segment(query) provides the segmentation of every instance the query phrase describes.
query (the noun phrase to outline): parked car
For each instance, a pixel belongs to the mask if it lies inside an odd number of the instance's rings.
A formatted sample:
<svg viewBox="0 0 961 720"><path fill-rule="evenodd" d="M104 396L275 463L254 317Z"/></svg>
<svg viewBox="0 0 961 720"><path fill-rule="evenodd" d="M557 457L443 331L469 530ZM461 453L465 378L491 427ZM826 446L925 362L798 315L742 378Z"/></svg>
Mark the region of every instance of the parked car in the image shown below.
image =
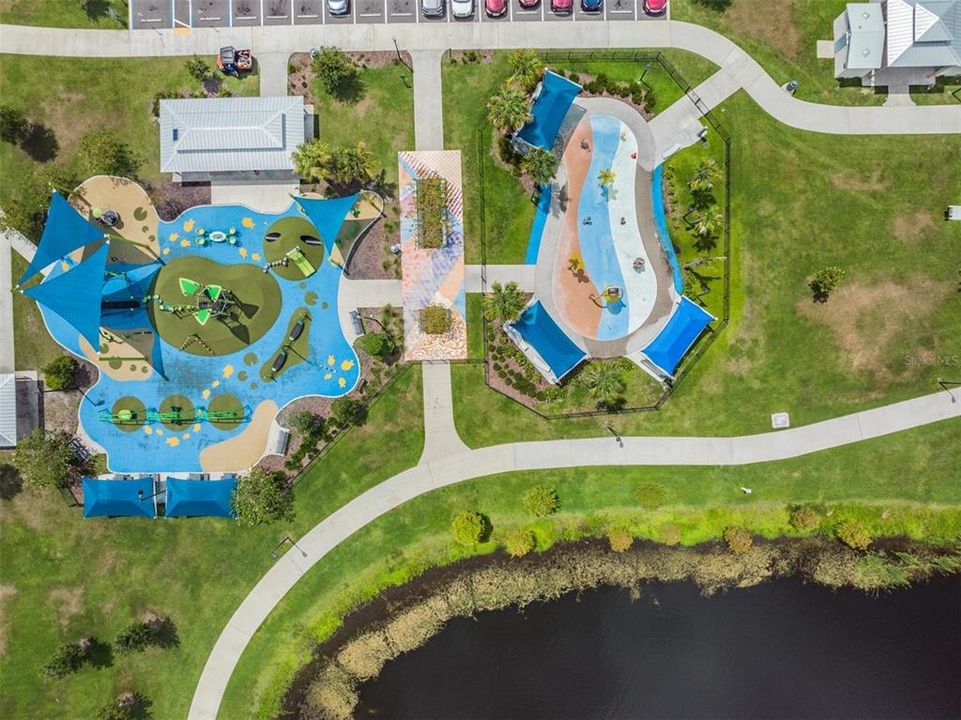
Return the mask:
<svg viewBox="0 0 961 720"><path fill-rule="evenodd" d="M507 0L485 0L485 12L489 18L502 17L507 11L508 7Z"/></svg>
<svg viewBox="0 0 961 720"><path fill-rule="evenodd" d="M445 0L421 0L421 6L422 14L426 17L440 17L444 15L445 11Z"/></svg>
<svg viewBox="0 0 961 720"><path fill-rule="evenodd" d="M562 15L567 15L572 13L573 9L573 0L551 0L551 9L555 14Z"/></svg>
<svg viewBox="0 0 961 720"><path fill-rule="evenodd" d="M327 9L329 14L332 16L344 16L350 14L350 0L326 0Z"/></svg>
<svg viewBox="0 0 961 720"><path fill-rule="evenodd" d="M519 0L519 4L521 8L526 9L533 9L539 6L541 0Z"/></svg>
<svg viewBox="0 0 961 720"><path fill-rule="evenodd" d="M454 18L460 19L464 19L472 17L474 13L474 0L451 0L451 11Z"/></svg>
<svg viewBox="0 0 961 720"><path fill-rule="evenodd" d="M596 13L602 11L603 7L603 0L581 0L581 7L584 12Z"/></svg>
<svg viewBox="0 0 961 720"><path fill-rule="evenodd" d="M644 12L649 15L662 15L666 10L668 0L644 0Z"/></svg>

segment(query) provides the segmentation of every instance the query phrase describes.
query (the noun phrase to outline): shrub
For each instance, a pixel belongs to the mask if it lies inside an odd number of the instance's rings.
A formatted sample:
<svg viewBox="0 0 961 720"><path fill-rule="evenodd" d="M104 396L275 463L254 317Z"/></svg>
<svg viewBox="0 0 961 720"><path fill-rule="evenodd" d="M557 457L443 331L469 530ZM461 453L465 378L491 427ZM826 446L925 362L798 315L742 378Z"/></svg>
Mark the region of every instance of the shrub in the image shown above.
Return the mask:
<svg viewBox="0 0 961 720"><path fill-rule="evenodd" d="M623 552L631 548L634 540L633 536L627 528L621 527L610 527L607 532L607 538L611 549L615 552Z"/></svg>
<svg viewBox="0 0 961 720"><path fill-rule="evenodd" d="M79 142L77 154L78 168L81 174L86 176L101 175L125 176L134 177L142 164L142 158L112 132L107 130L95 130L83 136Z"/></svg>
<svg viewBox="0 0 961 720"><path fill-rule="evenodd" d="M420 320L422 329L426 334L435 335L439 335L447 333L451 327L451 319L449 310L441 305L429 305L420 311Z"/></svg>
<svg viewBox="0 0 961 720"><path fill-rule="evenodd" d="M368 333L360 337L360 344L362 349L370 356L381 359L388 356L393 352L394 348L393 344L389 336L385 333Z"/></svg>
<svg viewBox="0 0 961 720"><path fill-rule="evenodd" d="M174 623L169 617L154 617L148 620L131 623L116 637L116 644L121 656L142 651L151 645L163 648L179 645L179 640Z"/></svg>
<svg viewBox="0 0 961 720"><path fill-rule="evenodd" d="M337 96L347 95L351 85L356 84L358 77L358 69L347 55L337 47L322 47L312 62L314 74L328 93Z"/></svg>
<svg viewBox="0 0 961 720"><path fill-rule="evenodd" d="M640 506L645 509L653 509L662 506L666 498L667 492L666 488L658 483L650 482L644 482L639 486L635 492L635 498Z"/></svg>
<svg viewBox="0 0 961 720"><path fill-rule="evenodd" d="M50 659L43 667L43 672L50 677L58 678L62 678L79 670L86 660L86 655L79 643L67 643L62 646Z"/></svg>
<svg viewBox="0 0 961 720"><path fill-rule="evenodd" d="M723 533L723 537L728 547L733 553L738 555L746 553L751 547L753 543L753 538L749 531L744 528L738 527L727 527Z"/></svg>
<svg viewBox="0 0 961 720"><path fill-rule="evenodd" d="M835 529L836 536L845 544L856 550L865 550L871 545L872 537L862 523L851 520L846 520L839 523Z"/></svg>
<svg viewBox="0 0 961 720"><path fill-rule="evenodd" d="M0 105L0 138L4 141L16 144L23 140L27 135L29 131L29 123L24 113L19 109L6 105Z"/></svg>
<svg viewBox="0 0 961 720"><path fill-rule="evenodd" d="M681 538L681 530L676 524L670 523L665 523L659 527L659 533L661 540L664 544L672 546L680 544Z"/></svg>
<svg viewBox="0 0 961 720"><path fill-rule="evenodd" d="M814 509L804 506L792 510L789 520L790 525L795 529L801 532L809 532L815 530L819 526L821 519L820 515Z"/></svg>
<svg viewBox="0 0 961 720"><path fill-rule="evenodd" d="M159 117L160 101L164 99L174 99L180 96L174 91L160 91L154 95L152 106L152 113L154 117Z"/></svg>
<svg viewBox="0 0 961 720"><path fill-rule="evenodd" d="M205 82L213 77L213 70L204 58L194 56L186 60L185 67L189 75L196 80L201 83Z"/></svg>
<svg viewBox="0 0 961 720"><path fill-rule="evenodd" d="M814 302L826 302L830 295L839 285L845 275L844 270L836 266L830 266L822 269L817 272L809 283L813 296Z"/></svg>
<svg viewBox="0 0 961 720"><path fill-rule="evenodd" d="M528 529L521 528L510 531L506 536L504 540L504 545L507 553L513 557L519 557L527 554L533 550L535 546L535 537L532 531Z"/></svg>
<svg viewBox="0 0 961 720"><path fill-rule="evenodd" d="M447 200L447 181L439 177L426 177L416 182L416 209L418 225L417 234L418 247L437 249L445 245L448 229L448 223L446 218Z"/></svg>
<svg viewBox="0 0 961 720"><path fill-rule="evenodd" d="M325 418L308 410L304 410L295 414L291 419L291 425L301 436L308 437L316 437L323 434L326 424Z"/></svg>
<svg viewBox="0 0 961 720"><path fill-rule="evenodd" d="M294 514L292 490L286 476L281 472L268 472L256 466L245 475L240 476L231 499L231 504L237 516L238 524L250 526L268 524L278 520L291 520Z"/></svg>
<svg viewBox="0 0 961 720"><path fill-rule="evenodd" d="M475 511L461 511L453 520L450 527L450 531L456 542L465 546L474 546L485 540L490 530L489 524L484 516Z"/></svg>
<svg viewBox="0 0 961 720"><path fill-rule="evenodd" d="M18 469L25 484L35 487L58 487L66 485L72 470L77 463L77 458L69 445L70 437L62 431L48 432L43 429L38 429L19 443L14 451L14 465Z"/></svg>
<svg viewBox="0 0 961 720"><path fill-rule="evenodd" d="M366 422L367 416L367 411L365 406L358 400L352 397L345 396L335 400L331 406L331 418L334 423L342 429L346 429L352 426L361 426Z"/></svg>
<svg viewBox="0 0 961 720"><path fill-rule="evenodd" d="M523 505L526 511L532 515L541 517L550 515L556 512L559 508L559 499L556 491L553 487L539 486L533 488L526 492L523 498Z"/></svg>
<svg viewBox="0 0 961 720"><path fill-rule="evenodd" d="M153 702L141 694L128 692L121 695L112 702L104 706L98 713L97 720L145 720L151 716L149 710Z"/></svg>
<svg viewBox="0 0 961 720"><path fill-rule="evenodd" d="M77 360L73 357L68 355L62 355L52 361L43 369L44 377L44 381L47 387L52 390L58 391L72 388L75 384L75 377L78 366Z"/></svg>

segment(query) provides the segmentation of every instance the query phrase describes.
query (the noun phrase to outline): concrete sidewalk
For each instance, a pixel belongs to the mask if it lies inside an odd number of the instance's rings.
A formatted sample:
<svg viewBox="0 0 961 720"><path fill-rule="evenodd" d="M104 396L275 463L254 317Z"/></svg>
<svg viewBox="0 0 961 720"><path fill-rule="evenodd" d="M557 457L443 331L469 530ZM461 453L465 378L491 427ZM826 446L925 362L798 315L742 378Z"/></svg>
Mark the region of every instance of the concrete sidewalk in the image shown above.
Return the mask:
<svg viewBox="0 0 961 720"><path fill-rule="evenodd" d="M446 49L587 48L679 48L709 59L729 76L729 81L746 90L762 109L783 123L799 129L836 134L924 134L961 132L961 105L853 107L809 103L787 95L779 86L789 78L772 79L746 52L721 34L694 24L670 20L658 22L495 23L421 23L404 25L400 49L412 52L433 51L414 61L421 77L415 71L415 97L420 105L416 84L439 88L439 68L434 69ZM349 51L393 50L398 26L389 24L286 26L231 28L195 28L189 32L125 30L83 30L0 25L0 49L7 53L36 55L94 57L214 55L222 45L253 48L256 53L290 53L321 45L333 45ZM443 127L432 127L427 119L416 133L419 144L441 147ZM421 104L428 117L440 118L440 113ZM441 93L425 92L439 108Z"/></svg>
<svg viewBox="0 0 961 720"><path fill-rule="evenodd" d="M479 293L489 291L491 284L498 282L504 285L510 282L516 282L521 290L527 292L534 292L535 265L465 265L465 288L467 293Z"/></svg>
<svg viewBox="0 0 961 720"><path fill-rule="evenodd" d="M14 281L12 277L12 250L10 238L11 230L0 230L0 373L10 373L15 371L13 303L13 294L12 289Z"/></svg>
<svg viewBox="0 0 961 720"><path fill-rule="evenodd" d="M454 421L450 366L447 362L426 362L421 364L423 390L425 442L419 464L423 465L446 457L462 455L471 451L461 440L456 430Z"/></svg>
<svg viewBox="0 0 961 720"><path fill-rule="evenodd" d="M415 149L419 151L444 149L441 62L443 51L435 50L412 50L414 110L415 132Z"/></svg>
<svg viewBox="0 0 961 720"><path fill-rule="evenodd" d="M955 395L943 392L798 428L740 437L626 437L621 448L613 437L508 444L435 456L425 450L423 462L373 487L334 512L296 542L300 549L290 550L254 587L227 623L205 664L189 710L188 720L214 720L230 677L248 642L273 609L302 576L336 546L381 515L426 492L470 479L516 470L615 465L737 465L771 461L800 456L952 418L961 417L961 390ZM425 366L425 398L440 397L427 389L441 387L449 375L447 366Z"/></svg>

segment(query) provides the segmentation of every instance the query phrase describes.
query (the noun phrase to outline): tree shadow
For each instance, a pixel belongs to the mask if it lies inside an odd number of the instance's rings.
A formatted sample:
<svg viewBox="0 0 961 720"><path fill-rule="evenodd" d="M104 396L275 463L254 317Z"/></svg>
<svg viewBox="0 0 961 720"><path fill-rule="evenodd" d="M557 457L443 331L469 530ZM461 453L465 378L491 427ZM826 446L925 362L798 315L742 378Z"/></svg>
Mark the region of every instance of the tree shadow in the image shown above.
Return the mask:
<svg viewBox="0 0 961 720"><path fill-rule="evenodd" d="M694 0L695 3L702 6L713 10L717 12L724 12L729 8L733 0Z"/></svg>
<svg viewBox="0 0 961 720"><path fill-rule="evenodd" d="M708 252L716 248L717 244L717 237L713 235L695 235L694 246L699 252Z"/></svg>
<svg viewBox="0 0 961 720"><path fill-rule="evenodd" d="M153 635L152 643L156 646L164 649L179 646L180 642L176 626L170 617L159 617L149 621Z"/></svg>
<svg viewBox="0 0 961 720"><path fill-rule="evenodd" d="M59 150L59 143L53 131L42 124L36 123L31 123L24 138L20 144L21 148L34 160L38 162L48 162L57 157Z"/></svg>
<svg viewBox="0 0 961 720"><path fill-rule="evenodd" d="M382 196L392 198L396 197L398 187L396 183L389 182L386 177L386 170L382 169L379 174L369 185L370 188Z"/></svg>
<svg viewBox="0 0 961 720"><path fill-rule="evenodd" d="M23 484L22 478L18 470L14 466L7 464L0 464L0 499L5 500L11 500L22 491Z"/></svg>
<svg viewBox="0 0 961 720"><path fill-rule="evenodd" d="M91 20L97 20L107 16L110 9L110 5L109 0L86 0L83 4L86 16Z"/></svg>
<svg viewBox="0 0 961 720"><path fill-rule="evenodd" d="M86 662L95 668L99 669L111 667L113 664L113 651L112 646L108 643L103 642L96 638L93 637L85 639L82 643Z"/></svg>
<svg viewBox="0 0 961 720"><path fill-rule="evenodd" d="M334 98L347 104L355 104L361 100L366 94L366 85L359 72L355 72L344 78L331 92Z"/></svg>

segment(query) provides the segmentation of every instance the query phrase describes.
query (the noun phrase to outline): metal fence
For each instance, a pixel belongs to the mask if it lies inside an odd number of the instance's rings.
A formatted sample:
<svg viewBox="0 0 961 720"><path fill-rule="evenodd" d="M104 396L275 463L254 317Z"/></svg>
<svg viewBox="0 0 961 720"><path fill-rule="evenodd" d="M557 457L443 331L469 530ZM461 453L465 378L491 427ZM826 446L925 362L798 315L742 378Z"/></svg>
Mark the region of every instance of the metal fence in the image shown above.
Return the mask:
<svg viewBox="0 0 961 720"><path fill-rule="evenodd" d="M602 50L540 52L540 56L546 64L561 62L621 62L656 66L668 75L700 112L702 118L721 139L724 146L724 183L725 193L723 215L722 250L724 259L722 289L722 315L711 327L709 333L702 335L691 352L687 354L674 378L666 383L662 394L650 405L603 410L547 413L508 394L493 385L491 381L492 370L488 350L488 320L482 316L483 347L483 359L474 361L484 363L485 381L489 388L545 419L581 418L654 411L660 409L679 385L703 357L728 325L730 313L731 162L731 135L696 93L691 85L670 61L659 51ZM482 121L477 128L477 158L479 181L478 203L481 250L482 290L486 292L487 243L485 195L485 167L491 148L492 138L490 124Z"/></svg>

